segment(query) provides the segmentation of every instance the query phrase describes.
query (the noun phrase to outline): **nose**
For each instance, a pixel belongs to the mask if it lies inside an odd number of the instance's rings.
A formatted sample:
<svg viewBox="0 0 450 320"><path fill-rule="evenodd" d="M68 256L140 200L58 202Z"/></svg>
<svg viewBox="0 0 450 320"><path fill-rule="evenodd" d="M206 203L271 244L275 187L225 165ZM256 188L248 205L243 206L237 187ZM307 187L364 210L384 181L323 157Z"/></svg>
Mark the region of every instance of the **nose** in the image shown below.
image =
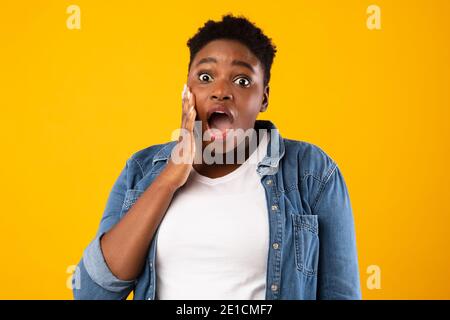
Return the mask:
<svg viewBox="0 0 450 320"><path fill-rule="evenodd" d="M228 85L223 82L225 81L217 81L211 93L210 98L212 100L220 100L218 101L225 100L232 100L233 96L230 89Z"/></svg>

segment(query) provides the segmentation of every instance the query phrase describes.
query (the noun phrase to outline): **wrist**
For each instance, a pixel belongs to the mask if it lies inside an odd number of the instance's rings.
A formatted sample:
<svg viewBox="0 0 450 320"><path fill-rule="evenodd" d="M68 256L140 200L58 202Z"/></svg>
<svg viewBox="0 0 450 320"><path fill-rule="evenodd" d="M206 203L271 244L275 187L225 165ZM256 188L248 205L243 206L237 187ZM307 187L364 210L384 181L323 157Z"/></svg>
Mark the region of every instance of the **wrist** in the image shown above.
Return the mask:
<svg viewBox="0 0 450 320"><path fill-rule="evenodd" d="M154 182L158 184L158 189L163 189L168 191L169 192L174 193L179 187L175 182L172 178L171 180L170 174L167 174L167 172L166 167L159 175L155 181Z"/></svg>

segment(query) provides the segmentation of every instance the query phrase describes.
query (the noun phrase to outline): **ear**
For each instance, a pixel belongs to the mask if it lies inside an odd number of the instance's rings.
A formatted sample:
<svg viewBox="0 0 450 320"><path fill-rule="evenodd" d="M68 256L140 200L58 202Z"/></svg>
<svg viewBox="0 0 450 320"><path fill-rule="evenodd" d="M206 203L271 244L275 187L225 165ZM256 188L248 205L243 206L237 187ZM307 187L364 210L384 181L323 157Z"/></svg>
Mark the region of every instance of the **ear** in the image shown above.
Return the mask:
<svg viewBox="0 0 450 320"><path fill-rule="evenodd" d="M269 101L269 87L268 85L264 88L263 99L261 106L260 112L265 112L267 110Z"/></svg>

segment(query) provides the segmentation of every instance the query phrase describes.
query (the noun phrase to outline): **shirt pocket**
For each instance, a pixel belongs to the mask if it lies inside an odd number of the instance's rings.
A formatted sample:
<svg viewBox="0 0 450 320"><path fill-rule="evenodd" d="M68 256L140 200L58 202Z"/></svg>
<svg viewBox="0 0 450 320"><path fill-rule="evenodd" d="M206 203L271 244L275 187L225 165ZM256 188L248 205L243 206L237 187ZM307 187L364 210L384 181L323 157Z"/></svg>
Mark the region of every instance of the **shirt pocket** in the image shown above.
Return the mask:
<svg viewBox="0 0 450 320"><path fill-rule="evenodd" d="M292 214L295 246L295 257L297 269L307 276L313 276L317 275L319 252L318 222L318 215L308 215Z"/></svg>
<svg viewBox="0 0 450 320"><path fill-rule="evenodd" d="M136 189L128 189L126 192L122 208L121 213L121 217L123 217L133 205L141 195L144 191Z"/></svg>

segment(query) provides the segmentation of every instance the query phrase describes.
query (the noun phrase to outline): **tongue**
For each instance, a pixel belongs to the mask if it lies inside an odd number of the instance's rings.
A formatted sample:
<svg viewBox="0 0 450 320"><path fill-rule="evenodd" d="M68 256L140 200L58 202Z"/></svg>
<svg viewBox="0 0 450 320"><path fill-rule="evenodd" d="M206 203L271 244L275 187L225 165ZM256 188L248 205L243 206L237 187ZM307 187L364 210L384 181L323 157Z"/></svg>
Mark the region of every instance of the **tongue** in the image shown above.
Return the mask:
<svg viewBox="0 0 450 320"><path fill-rule="evenodd" d="M211 128L214 128L219 130L223 132L227 129L231 129L232 125L230 119L226 114L214 113L211 117L209 123Z"/></svg>

